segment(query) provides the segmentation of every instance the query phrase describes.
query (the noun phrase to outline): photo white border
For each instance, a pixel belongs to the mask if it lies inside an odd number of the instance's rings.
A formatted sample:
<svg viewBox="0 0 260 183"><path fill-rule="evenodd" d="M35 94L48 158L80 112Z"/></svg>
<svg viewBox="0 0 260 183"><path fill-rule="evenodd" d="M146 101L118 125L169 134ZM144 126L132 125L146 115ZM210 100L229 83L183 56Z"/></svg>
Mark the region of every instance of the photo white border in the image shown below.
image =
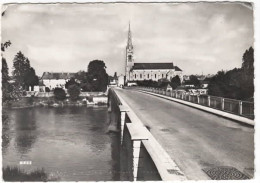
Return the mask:
<svg viewBox="0 0 260 183"><path fill-rule="evenodd" d="M241 1L233 0L226 1L216 0L208 0L204 1L190 0L182 0L174 1L170 0L166 1L162 1L154 0L156 1L146 0L133 1L115 0L92 0L88 1L84 0L46 0L33 0L35 1L29 0L1 0L0 4L2 9L2 5L5 3L45 3L43 4L52 3L87 3L91 2L96 3L105 3L128 2L167 2L171 3L197 2L248 2L253 3L254 15L254 36L255 40L254 44L255 58L254 56L255 64L255 102L255 140L255 175L254 179L250 180L243 180L243 183L260 183L260 173L259 169L260 165L260 143L259 145L260 139L260 131L259 133L260 123L259 125L260 119L258 114L260 107L260 69L260 49L259 51L260 43L260 1L258 0L245 0ZM2 170L2 152L1 155L0 166ZM204 181L188 181L194 183L201 182L206 182ZM0 177L1 177L0 181L2 181L2 171L0 171ZM0 111L2 115L2 105L0 105ZM2 93L0 91L0 102L2 97ZM216 182L211 180L207 180L207 182ZM234 182L241 182L242 180L236 181L231 180ZM0 125L1 129L2 129L2 122ZM224 181L217 181L220 182L228 182L223 180ZM2 137L0 142L2 145ZM0 33L0 40L1 38L1 31ZM176 182L182 182L180 181L173 181ZM1 23L1 16L0 21Z"/></svg>

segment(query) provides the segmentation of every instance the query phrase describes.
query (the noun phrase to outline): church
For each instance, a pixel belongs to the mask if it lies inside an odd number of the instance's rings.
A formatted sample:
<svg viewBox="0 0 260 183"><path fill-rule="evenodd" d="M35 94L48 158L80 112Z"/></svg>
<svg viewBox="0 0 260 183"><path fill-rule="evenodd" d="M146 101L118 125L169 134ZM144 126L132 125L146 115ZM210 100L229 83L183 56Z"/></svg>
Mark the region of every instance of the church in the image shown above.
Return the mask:
<svg viewBox="0 0 260 183"><path fill-rule="evenodd" d="M130 24L129 23L128 38L126 49L126 64L125 69L126 83L136 81L150 80L157 81L163 78L170 80L177 75L180 77L181 83L183 79L182 71L179 67L175 66L172 62L168 62L148 63L135 63L134 58L134 48L132 42L132 37L130 28Z"/></svg>

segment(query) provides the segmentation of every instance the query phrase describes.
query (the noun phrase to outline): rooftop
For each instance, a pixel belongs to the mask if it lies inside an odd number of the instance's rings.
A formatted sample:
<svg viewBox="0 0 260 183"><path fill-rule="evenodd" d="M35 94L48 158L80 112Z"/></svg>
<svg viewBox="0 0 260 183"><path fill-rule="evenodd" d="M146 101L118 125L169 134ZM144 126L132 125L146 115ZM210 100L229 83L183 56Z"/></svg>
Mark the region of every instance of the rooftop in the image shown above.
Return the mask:
<svg viewBox="0 0 260 183"><path fill-rule="evenodd" d="M178 67L173 65L173 63L134 63L134 65L132 69L135 70L149 70L158 69L156 70L161 69L173 69L177 71L183 71Z"/></svg>
<svg viewBox="0 0 260 183"><path fill-rule="evenodd" d="M63 72L44 72L42 76L42 79L64 79L66 80L71 78L75 76L76 73L72 73L66 72L67 73Z"/></svg>

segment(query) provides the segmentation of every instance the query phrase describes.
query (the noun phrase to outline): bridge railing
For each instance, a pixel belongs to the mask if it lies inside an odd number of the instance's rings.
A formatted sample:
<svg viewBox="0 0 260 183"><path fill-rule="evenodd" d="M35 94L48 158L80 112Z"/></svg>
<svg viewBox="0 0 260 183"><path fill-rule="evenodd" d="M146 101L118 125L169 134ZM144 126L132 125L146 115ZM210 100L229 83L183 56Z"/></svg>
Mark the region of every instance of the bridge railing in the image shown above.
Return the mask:
<svg viewBox="0 0 260 183"><path fill-rule="evenodd" d="M205 106L223 111L242 116L250 119L254 119L254 103L252 102L238 100L220 97L207 95L196 95L179 91L174 90L170 91L167 91L163 89L148 87L136 87L142 90L147 91L154 93L163 95L182 100L189 101L189 102Z"/></svg>

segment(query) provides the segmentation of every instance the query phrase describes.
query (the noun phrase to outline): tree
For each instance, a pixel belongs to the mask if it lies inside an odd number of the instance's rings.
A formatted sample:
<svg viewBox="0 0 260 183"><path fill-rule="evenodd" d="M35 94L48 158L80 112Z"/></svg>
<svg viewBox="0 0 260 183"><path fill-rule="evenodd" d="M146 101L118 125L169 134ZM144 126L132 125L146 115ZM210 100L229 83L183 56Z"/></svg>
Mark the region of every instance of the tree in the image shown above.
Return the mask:
<svg viewBox="0 0 260 183"><path fill-rule="evenodd" d="M75 80L77 80L81 82L79 83L83 83L87 81L87 72L83 71L81 71L77 72L74 76Z"/></svg>
<svg viewBox="0 0 260 183"><path fill-rule="evenodd" d="M15 56L14 60L13 61L13 68L14 66L13 74L17 87L23 87L21 88L25 89L25 85L24 80L26 72L30 69L30 63L28 59L28 58L25 57L21 51L19 51Z"/></svg>
<svg viewBox="0 0 260 183"><path fill-rule="evenodd" d="M50 92L50 88L48 87L46 87L45 90L45 92Z"/></svg>
<svg viewBox="0 0 260 183"><path fill-rule="evenodd" d="M12 96L11 93L11 86L9 82L10 78L9 75L9 71L7 63L5 58L3 56L2 58L2 71L1 69L2 75L2 101L5 102L12 99L11 96ZM7 47L8 48L11 44L10 40L4 43L1 43L1 49L3 53Z"/></svg>
<svg viewBox="0 0 260 183"><path fill-rule="evenodd" d="M74 77L76 81L77 80L78 80L80 84L80 86L82 90L82 91L86 92L84 91L91 91L92 89L88 79L88 75L87 72L83 71L80 71L76 73Z"/></svg>
<svg viewBox="0 0 260 183"><path fill-rule="evenodd" d="M164 88L167 87L170 82L167 78L162 78L158 80L158 85L160 88Z"/></svg>
<svg viewBox="0 0 260 183"><path fill-rule="evenodd" d="M200 86L200 82L196 76L195 75L191 75L190 78L190 83L194 85L196 87Z"/></svg>
<svg viewBox="0 0 260 183"><path fill-rule="evenodd" d="M4 52L6 48L8 48L11 44L10 40L4 43L1 43L1 51L3 51Z"/></svg>
<svg viewBox="0 0 260 183"><path fill-rule="evenodd" d="M34 68L30 66L30 62L28 58L25 57L21 51L19 51L16 55L13 61L13 65L14 71L13 69L13 74L15 81L16 86L23 89L28 90L30 85L32 88L33 89L36 84L37 86L39 82L38 77L39 76L36 76Z"/></svg>
<svg viewBox="0 0 260 183"><path fill-rule="evenodd" d="M60 88L56 88L55 87L54 92L55 99L60 100L64 100L66 98L66 94L64 89Z"/></svg>
<svg viewBox="0 0 260 183"><path fill-rule="evenodd" d="M177 89L176 88L181 85L181 81L178 75L177 75L171 79L171 85L173 89Z"/></svg>
<svg viewBox="0 0 260 183"><path fill-rule="evenodd" d="M74 85L78 85L76 86L80 85L76 82L75 78L71 78L70 80L65 83L65 88L67 89L70 87L68 86Z"/></svg>
<svg viewBox="0 0 260 183"><path fill-rule="evenodd" d="M39 79L37 75L36 77L35 71L31 66L26 72L24 76L24 82L26 90L28 90L29 86L33 89L31 90L34 91L34 86L39 84Z"/></svg>
<svg viewBox="0 0 260 183"><path fill-rule="evenodd" d="M243 89L246 94L247 92L247 97L250 98L252 98L254 95L254 50L251 46L248 50L247 49L243 55L242 62L242 75L243 73L242 81Z"/></svg>
<svg viewBox="0 0 260 183"><path fill-rule="evenodd" d="M88 82L91 86L91 91L106 91L108 83L108 75L106 72L106 67L104 62L100 60L94 60L90 62L88 66L88 71L87 78Z"/></svg>
<svg viewBox="0 0 260 183"><path fill-rule="evenodd" d="M211 78L209 83L208 90L209 95L219 96L221 97L232 98L242 100L248 100L253 97L253 89L249 87L247 87L249 82L248 80L245 80L244 72L243 69L237 68L233 69L226 72L220 70L215 76Z"/></svg>
<svg viewBox="0 0 260 183"><path fill-rule="evenodd" d="M8 101L6 100L10 99L9 92L10 92L9 90L10 86L9 82L10 78L8 72L8 66L5 58L2 58L2 98L3 102Z"/></svg>
<svg viewBox="0 0 260 183"><path fill-rule="evenodd" d="M69 85L68 90L68 92L70 96L71 100L75 101L76 100L78 99L80 92L80 87L76 84L72 84L74 85Z"/></svg>
<svg viewBox="0 0 260 183"><path fill-rule="evenodd" d="M246 70L249 74L249 71L251 74L253 70L254 72L254 50L251 46L248 50L247 49L243 55L242 62L242 69Z"/></svg>

